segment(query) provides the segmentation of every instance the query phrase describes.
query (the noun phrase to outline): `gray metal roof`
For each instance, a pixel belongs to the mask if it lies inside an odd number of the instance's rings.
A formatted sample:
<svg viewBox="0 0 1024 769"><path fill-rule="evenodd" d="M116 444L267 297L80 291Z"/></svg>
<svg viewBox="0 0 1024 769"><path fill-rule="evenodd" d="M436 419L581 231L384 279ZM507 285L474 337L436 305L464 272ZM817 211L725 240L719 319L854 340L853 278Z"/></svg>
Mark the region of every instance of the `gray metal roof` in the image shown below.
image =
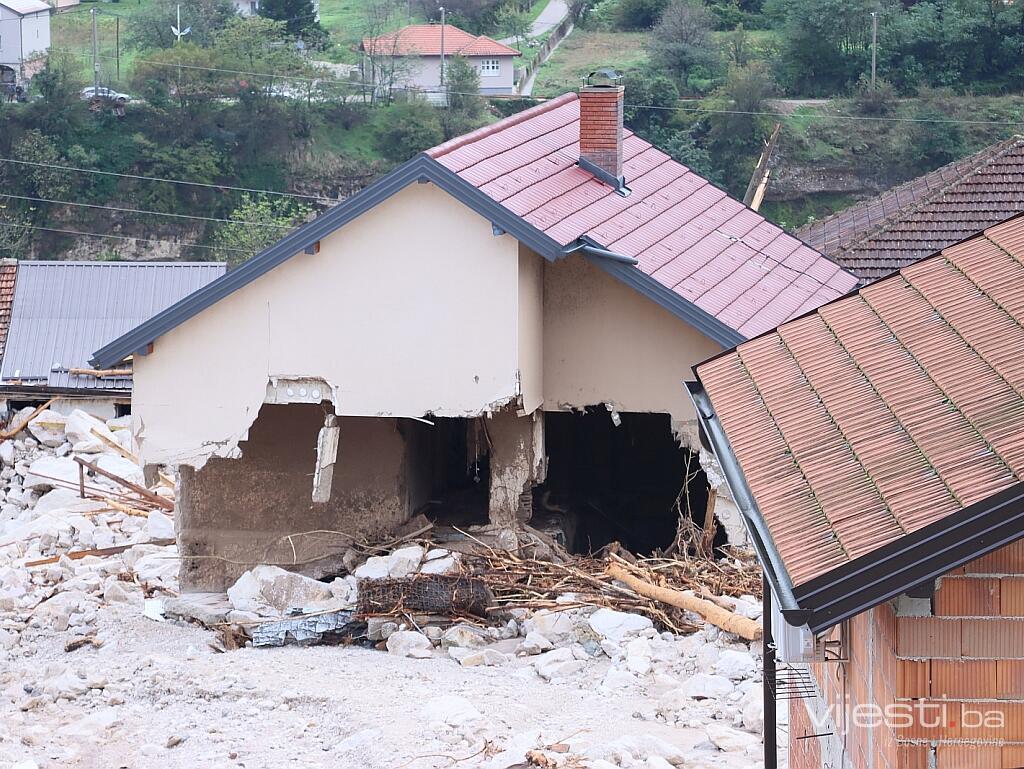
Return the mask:
<svg viewBox="0 0 1024 769"><path fill-rule="evenodd" d="M18 267L9 335L0 370L0 386L34 386L44 389L126 390L131 388L131 378L100 379L73 375L52 369L89 368L89 357L93 351L107 344L225 273L224 263L142 262L51 262L21 261Z"/></svg>

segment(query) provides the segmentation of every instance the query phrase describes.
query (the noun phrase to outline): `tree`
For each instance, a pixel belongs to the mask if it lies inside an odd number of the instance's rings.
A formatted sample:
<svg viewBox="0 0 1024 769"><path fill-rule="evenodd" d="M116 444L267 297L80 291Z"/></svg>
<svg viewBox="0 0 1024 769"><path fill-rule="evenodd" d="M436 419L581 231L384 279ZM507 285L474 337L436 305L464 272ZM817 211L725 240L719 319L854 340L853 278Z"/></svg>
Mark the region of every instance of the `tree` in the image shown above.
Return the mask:
<svg viewBox="0 0 1024 769"><path fill-rule="evenodd" d="M783 21L778 70L779 79L789 92L804 96L824 95L829 96L845 92L870 65L871 13L878 8L877 0L773 0L765 9Z"/></svg>
<svg viewBox="0 0 1024 769"><path fill-rule="evenodd" d="M317 16L312 0L262 0L259 7L259 14L265 18L284 22L288 34L294 37L300 37L313 44L319 44L327 35L317 20Z"/></svg>
<svg viewBox="0 0 1024 769"><path fill-rule="evenodd" d="M370 99L372 103L390 105L393 101L395 89L407 79L413 65L409 58L400 56L401 36L392 32L393 28L399 24L400 10L395 0L371 0L364 6L363 37L370 42L363 49L363 84L370 87Z"/></svg>
<svg viewBox="0 0 1024 769"><path fill-rule="evenodd" d="M447 60L445 69L446 105L441 118L446 140L477 127L483 115L483 99L479 96L480 84L479 72L464 56L454 56Z"/></svg>
<svg viewBox="0 0 1024 769"><path fill-rule="evenodd" d="M707 141L706 146L710 155L723 170L723 178L729 190L738 193L745 189L756 163L764 139L770 130L770 121L760 113L765 111L764 103L774 92L774 84L764 63L756 62L744 67L731 67L725 83L709 101Z"/></svg>
<svg viewBox="0 0 1024 769"><path fill-rule="evenodd" d="M177 41L170 27L177 21L176 4L157 2L143 7L128 17L127 40L130 46L139 49L159 49L174 47ZM212 44L215 33L237 15L231 0L181 0L181 19L183 26L190 27L191 31L186 39L199 46L208 46Z"/></svg>
<svg viewBox="0 0 1024 769"><path fill-rule="evenodd" d="M54 167L66 165L56 144L53 140L36 129L28 129L13 147L14 158L23 162L18 171L10 173L6 183L28 196L50 199L65 199L74 184L70 173Z"/></svg>
<svg viewBox="0 0 1024 769"><path fill-rule="evenodd" d="M624 30L642 30L651 29L658 21L662 13L668 4L668 0L618 0L614 15L616 28Z"/></svg>
<svg viewBox="0 0 1024 769"><path fill-rule="evenodd" d="M223 67L214 50L201 47L193 43L184 43L172 49L159 50L149 53L144 61L138 63L133 74L133 86L147 101L157 104L175 104L183 119L194 121L209 103L216 99L232 95L236 81L235 77L220 71Z"/></svg>
<svg viewBox="0 0 1024 769"><path fill-rule="evenodd" d="M42 98L31 102L29 123L44 132L65 142L72 141L82 128L88 114L88 107L79 97L81 86L79 62L66 54L54 52L49 55L45 68L33 78L32 85L37 88Z"/></svg>
<svg viewBox="0 0 1024 769"><path fill-rule="evenodd" d="M713 47L710 39L714 23L713 16L700 0L671 0L651 32L648 45L653 59L685 85L690 70L699 65L708 66L714 63Z"/></svg>
<svg viewBox="0 0 1024 769"><path fill-rule="evenodd" d="M378 148L386 158L397 163L403 162L423 151L442 142L444 138L443 128L438 114L439 110L424 102L414 101L395 105L380 111L376 139Z"/></svg>
<svg viewBox="0 0 1024 769"><path fill-rule="evenodd" d="M240 204L227 217L235 221L221 225L214 237L214 244L218 251L218 257L233 265L240 263L281 239L290 229L306 221L313 209L286 197L244 194Z"/></svg>
<svg viewBox="0 0 1024 769"><path fill-rule="evenodd" d="M521 49L528 39L532 25L528 17L525 13L517 12L512 9L508 9L499 17L498 22L499 28L504 36L513 39Z"/></svg>
<svg viewBox="0 0 1024 769"><path fill-rule="evenodd" d="M245 17L237 16L227 23L216 35L215 41L217 47L225 57L238 61L251 72L268 72L267 66L273 67L279 64L282 58L291 60L298 57L293 48L274 44L280 42L287 35L285 22L256 16Z"/></svg>

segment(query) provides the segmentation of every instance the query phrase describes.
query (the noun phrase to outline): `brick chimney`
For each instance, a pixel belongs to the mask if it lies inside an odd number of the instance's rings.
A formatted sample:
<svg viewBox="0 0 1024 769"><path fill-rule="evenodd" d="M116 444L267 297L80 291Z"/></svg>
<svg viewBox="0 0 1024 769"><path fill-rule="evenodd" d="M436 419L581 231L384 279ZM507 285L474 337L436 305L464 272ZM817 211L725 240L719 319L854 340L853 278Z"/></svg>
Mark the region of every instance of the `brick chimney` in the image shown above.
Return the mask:
<svg viewBox="0 0 1024 769"><path fill-rule="evenodd" d="M580 166L619 188L623 185L622 162L623 122L623 104L624 86L612 84L584 85L579 94L580 118Z"/></svg>

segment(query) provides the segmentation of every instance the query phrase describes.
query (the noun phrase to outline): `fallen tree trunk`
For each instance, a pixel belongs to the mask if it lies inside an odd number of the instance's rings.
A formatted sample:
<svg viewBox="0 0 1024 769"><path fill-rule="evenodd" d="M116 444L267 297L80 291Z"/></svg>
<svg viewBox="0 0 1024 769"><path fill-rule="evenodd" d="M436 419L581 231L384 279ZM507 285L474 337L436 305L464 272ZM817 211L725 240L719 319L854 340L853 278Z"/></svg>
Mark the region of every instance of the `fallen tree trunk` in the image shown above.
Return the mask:
<svg viewBox="0 0 1024 769"><path fill-rule="evenodd" d="M613 563L607 567L607 575L622 582L641 596L696 613L707 621L721 629L739 636L749 641L759 640L762 636L762 628L755 621L732 612L709 601L668 588L652 584L636 576L619 564Z"/></svg>

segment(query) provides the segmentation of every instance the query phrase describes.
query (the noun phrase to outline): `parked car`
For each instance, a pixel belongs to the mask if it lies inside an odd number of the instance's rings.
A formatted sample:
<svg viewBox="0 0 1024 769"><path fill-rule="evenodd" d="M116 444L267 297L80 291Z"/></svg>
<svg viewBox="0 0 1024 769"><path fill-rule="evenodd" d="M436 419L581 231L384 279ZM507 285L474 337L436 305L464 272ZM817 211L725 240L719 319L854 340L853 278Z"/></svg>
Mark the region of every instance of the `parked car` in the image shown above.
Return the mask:
<svg viewBox="0 0 1024 769"><path fill-rule="evenodd" d="M102 99L124 104L133 100L130 95L118 92L112 89L104 87L87 87L82 90L80 95L82 100L87 101L92 101L96 99Z"/></svg>

